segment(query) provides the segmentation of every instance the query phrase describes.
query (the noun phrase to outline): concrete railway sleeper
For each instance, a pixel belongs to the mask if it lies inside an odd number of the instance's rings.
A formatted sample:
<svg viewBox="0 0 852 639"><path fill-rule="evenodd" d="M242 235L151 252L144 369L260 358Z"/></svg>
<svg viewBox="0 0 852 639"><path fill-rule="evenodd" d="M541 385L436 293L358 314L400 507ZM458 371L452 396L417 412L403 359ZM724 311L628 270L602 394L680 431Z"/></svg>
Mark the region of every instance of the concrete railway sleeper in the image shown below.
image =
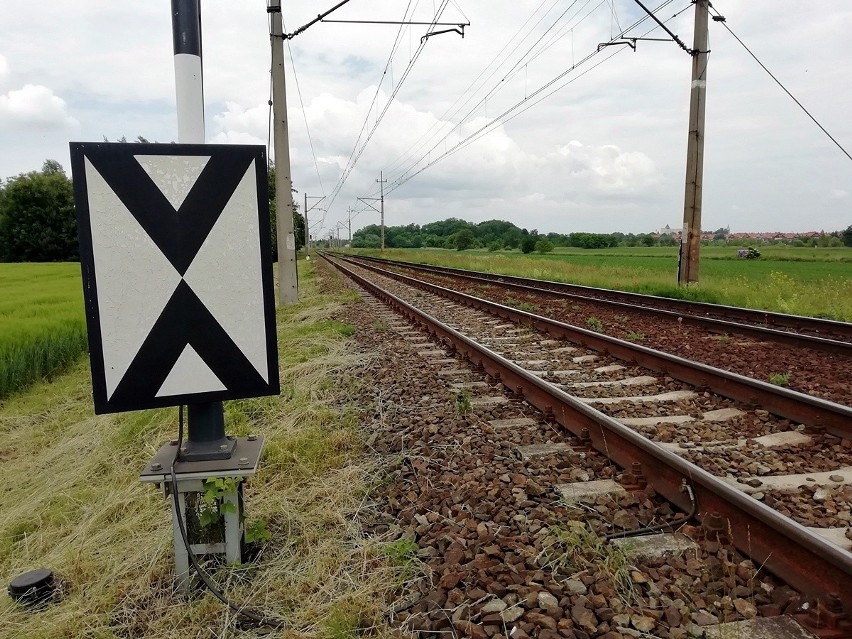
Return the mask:
<svg viewBox="0 0 852 639"><path fill-rule="evenodd" d="M658 445L616 419L600 412L594 406L607 398L615 388L617 404L633 401L629 387L641 387L645 382L637 375L625 378L562 383L549 378L554 371L529 370L495 352L499 343L502 347L524 339L529 330L504 325L496 318L490 347L486 347L348 268L337 262L336 267L411 321L424 327L431 336L461 355L576 436L582 444L602 452L628 472L622 473L622 480L635 487L648 483L657 492L686 513L697 504L697 518L706 529L724 531L739 550L808 596L821 602L818 607L824 627L819 631L822 636L845 636L849 626L841 611L849 611L852 601L847 584L852 580L852 554L775 511L663 446ZM665 419L638 417L635 426L639 428L668 423ZM565 391L592 388L592 395L579 399ZM616 372L620 365L596 366L600 375ZM575 363L593 360L595 355L571 354ZM542 364L541 360L531 359L524 365L534 368ZM527 327L538 328L536 320L524 317ZM530 449L517 454L535 456L542 452ZM549 344L564 353L574 347ZM497 327L508 332L499 335ZM704 450L690 450L697 455Z"/></svg>

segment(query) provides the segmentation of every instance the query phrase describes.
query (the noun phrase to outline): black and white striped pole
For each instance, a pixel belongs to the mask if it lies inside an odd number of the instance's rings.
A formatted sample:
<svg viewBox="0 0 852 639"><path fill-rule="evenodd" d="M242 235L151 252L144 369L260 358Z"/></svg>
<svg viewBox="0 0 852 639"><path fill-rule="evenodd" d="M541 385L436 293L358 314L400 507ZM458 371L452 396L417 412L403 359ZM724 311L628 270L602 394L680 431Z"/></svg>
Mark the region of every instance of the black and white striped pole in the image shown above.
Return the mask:
<svg viewBox="0 0 852 639"><path fill-rule="evenodd" d="M178 121L178 143L205 144L204 103L201 38L200 5L199 0L171 0L172 16L176 95Z"/></svg>
<svg viewBox="0 0 852 639"><path fill-rule="evenodd" d="M205 144L205 134L202 53L200 0L171 0L177 113L178 117L178 143ZM225 435L223 402L206 402L188 405L187 441L180 457L185 461L205 461L230 458L236 442Z"/></svg>

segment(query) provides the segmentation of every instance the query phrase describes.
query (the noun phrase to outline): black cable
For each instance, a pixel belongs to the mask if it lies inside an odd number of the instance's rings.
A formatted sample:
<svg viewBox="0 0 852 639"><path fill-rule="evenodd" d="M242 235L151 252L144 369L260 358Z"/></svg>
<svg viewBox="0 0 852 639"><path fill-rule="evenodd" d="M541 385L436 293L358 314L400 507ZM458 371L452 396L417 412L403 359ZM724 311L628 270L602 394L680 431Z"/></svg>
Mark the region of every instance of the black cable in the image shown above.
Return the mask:
<svg viewBox="0 0 852 639"><path fill-rule="evenodd" d="M816 119L801 103L756 56L734 32L730 28L725 20L719 14L716 10L716 15L721 20L714 20L720 23L776 83L805 113L851 161L852 156Z"/></svg>
<svg viewBox="0 0 852 639"><path fill-rule="evenodd" d="M691 486L685 482L680 490L688 493L691 503L690 510L686 517L670 522L665 522L636 529L624 530L608 534L604 538L607 542L615 539L633 537L659 531L665 528L672 528L683 524L691 520L695 515L697 511L697 504Z"/></svg>
<svg viewBox="0 0 852 639"><path fill-rule="evenodd" d="M180 450L183 442L184 424L183 412L184 406L179 405L179 434L176 452L171 464L170 472L172 484L171 488L176 517L183 542L191 564L206 587L212 594L235 613L260 625L278 629L286 627L287 623L282 620L271 618L237 605L230 601L216 586L197 561L189 543L180 503L177 486L177 478L174 464L180 460Z"/></svg>

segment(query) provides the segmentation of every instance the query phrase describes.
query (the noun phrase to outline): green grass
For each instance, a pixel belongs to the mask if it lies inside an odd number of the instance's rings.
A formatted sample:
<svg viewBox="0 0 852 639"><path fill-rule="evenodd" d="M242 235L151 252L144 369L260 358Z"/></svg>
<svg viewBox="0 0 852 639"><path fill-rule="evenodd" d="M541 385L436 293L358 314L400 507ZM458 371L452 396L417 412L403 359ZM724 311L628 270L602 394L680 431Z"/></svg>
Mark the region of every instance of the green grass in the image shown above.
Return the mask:
<svg viewBox="0 0 852 639"><path fill-rule="evenodd" d="M79 264L70 263L52 264L0 264L0 398L68 366L86 350L87 345Z"/></svg>
<svg viewBox="0 0 852 639"><path fill-rule="evenodd" d="M187 601L172 592L173 553L169 504L155 487L141 484L137 475L160 445L177 434L176 408L94 416L88 363L80 357L64 372L0 401L0 466L5 480L0 495L0 573L5 583L24 571L43 566L52 567L61 585L62 598L36 614L17 605L0 592L0 639L26 639L149 637L256 637L256 632L238 629L238 620L208 593L200 592ZM259 473L249 479L245 494L248 522L262 520L271 536L256 562L240 567L214 567L214 578L234 601L247 602L292 624L296 636L352 637L366 626L374 628L374 637L389 636L381 616L390 592L397 587L399 571L375 543L364 540L355 515L369 500L369 491L381 474L377 462L364 455L357 406L366 381L359 376L364 356L351 347L351 327L333 319L343 303L355 299L351 291L329 293L318 290L312 265L300 264L300 303L277 311L282 396L225 402L227 433L240 436L255 432L266 440Z"/></svg>
<svg viewBox="0 0 852 639"><path fill-rule="evenodd" d="M789 383L791 377L790 373L785 372L783 373L771 373L768 379L770 383L775 385L782 386L787 386Z"/></svg>
<svg viewBox="0 0 852 639"><path fill-rule="evenodd" d="M518 252L455 251L436 249L411 250L403 249L386 250L383 255L389 258L600 287L678 298L848 321L852 321L852 248L802 248L761 246L762 257L757 260L736 259L736 247L702 247L699 283L685 287L677 287L677 249L661 247L640 248L634 247L595 250L559 249L551 255L524 255ZM366 254L379 255L378 251L365 251Z"/></svg>

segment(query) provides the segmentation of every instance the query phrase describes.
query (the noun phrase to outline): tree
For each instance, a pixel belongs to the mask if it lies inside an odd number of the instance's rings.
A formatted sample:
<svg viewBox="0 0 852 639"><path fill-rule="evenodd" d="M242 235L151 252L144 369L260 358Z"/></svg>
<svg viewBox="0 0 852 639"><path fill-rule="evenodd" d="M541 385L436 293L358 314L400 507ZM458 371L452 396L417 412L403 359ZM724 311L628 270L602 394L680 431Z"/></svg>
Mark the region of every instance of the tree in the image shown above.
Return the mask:
<svg viewBox="0 0 852 639"><path fill-rule="evenodd" d="M9 179L0 189L0 261L13 262L42 262L75 261L79 259L76 218L73 197L73 186L60 164L54 160L46 160L40 172L32 172Z"/></svg>
<svg viewBox="0 0 852 639"><path fill-rule="evenodd" d="M524 254L528 254L532 252L535 248L537 240L537 236L533 235L524 235L521 240L520 245L521 250Z"/></svg>
<svg viewBox="0 0 852 639"><path fill-rule="evenodd" d="M852 247L852 225L850 225L841 233L842 237L842 242L844 246Z"/></svg>
<svg viewBox="0 0 852 639"><path fill-rule="evenodd" d="M450 236L457 251L465 250L471 248L475 245L476 241L475 237L471 229L465 228Z"/></svg>
<svg viewBox="0 0 852 639"><path fill-rule="evenodd" d="M535 251L542 254L548 253L553 251L554 247L553 243L546 239L542 239L535 243Z"/></svg>

